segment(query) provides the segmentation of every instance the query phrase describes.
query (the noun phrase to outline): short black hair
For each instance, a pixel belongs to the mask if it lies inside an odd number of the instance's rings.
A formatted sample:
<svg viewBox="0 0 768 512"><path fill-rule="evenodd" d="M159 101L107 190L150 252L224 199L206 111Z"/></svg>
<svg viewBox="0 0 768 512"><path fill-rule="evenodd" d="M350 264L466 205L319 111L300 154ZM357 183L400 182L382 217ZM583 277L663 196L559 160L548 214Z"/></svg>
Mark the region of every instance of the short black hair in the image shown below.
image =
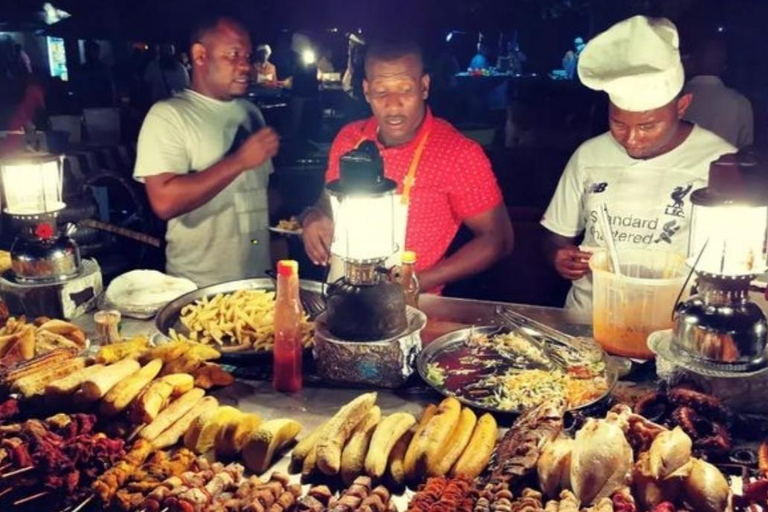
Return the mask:
<svg viewBox="0 0 768 512"><path fill-rule="evenodd" d="M367 69L370 62L374 60L392 61L407 56L415 56L418 60L424 70L424 62L422 50L420 46L415 40L408 38L393 38L383 38L375 40L371 43L366 52L365 59L365 68Z"/></svg>
<svg viewBox="0 0 768 512"><path fill-rule="evenodd" d="M194 21L190 33L190 37L189 44L190 48L196 43L201 42L205 35L216 29L219 23L223 21L230 22L245 28L242 22L232 13L213 9L215 10L208 10Z"/></svg>

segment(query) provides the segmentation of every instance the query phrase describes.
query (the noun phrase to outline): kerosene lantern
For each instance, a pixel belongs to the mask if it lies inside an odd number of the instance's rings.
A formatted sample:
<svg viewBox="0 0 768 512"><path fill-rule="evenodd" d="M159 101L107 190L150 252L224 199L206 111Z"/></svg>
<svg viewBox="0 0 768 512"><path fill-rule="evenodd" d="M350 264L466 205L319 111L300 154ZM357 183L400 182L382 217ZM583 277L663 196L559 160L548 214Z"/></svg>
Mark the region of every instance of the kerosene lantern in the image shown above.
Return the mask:
<svg viewBox="0 0 768 512"><path fill-rule="evenodd" d="M708 187L692 192L691 201L693 206L688 262L698 277L698 293L676 307L674 331L672 342L693 361L723 371L751 371L765 366L768 323L760 307L749 300L749 283L766 270L766 235L768 228L768 196L760 183L760 171L755 161L740 155L728 154L711 163Z"/></svg>
<svg viewBox="0 0 768 512"><path fill-rule="evenodd" d="M343 277L331 285L327 305L327 325L332 333L345 340L360 341L385 339L401 333L407 327L405 298L401 285L389 281L389 270L385 268L386 260L398 251L395 238L394 211L396 183L384 177L383 161L374 142L365 142L357 148L341 157L339 179L328 184L327 188L331 201L334 223L334 237L331 252L344 263Z"/></svg>
<svg viewBox="0 0 768 512"><path fill-rule="evenodd" d="M332 205L334 225L334 236L331 253L343 263L343 276L331 284L327 296L327 309L316 320L315 346L314 353L318 372L323 378L338 382L386 387L396 387L403 384L413 372L417 355L421 348L420 331L426 326L426 316L416 308L407 306L403 286L390 280L391 269L386 268L387 260L398 251L395 232L396 182L385 178L382 159L374 142L364 142L358 148L341 156L339 179L328 184L327 189Z"/></svg>
<svg viewBox="0 0 768 512"><path fill-rule="evenodd" d="M71 318L83 312L94 302L102 287L100 270L95 262L82 263L78 246L66 232L61 232L57 225L57 217L66 205L62 199L63 177L63 158L58 155L35 153L22 153L0 161L0 178L3 190L3 211L7 216L11 228L16 234L11 247L11 270L0 277L0 292L11 310L33 316L45 315Z"/></svg>

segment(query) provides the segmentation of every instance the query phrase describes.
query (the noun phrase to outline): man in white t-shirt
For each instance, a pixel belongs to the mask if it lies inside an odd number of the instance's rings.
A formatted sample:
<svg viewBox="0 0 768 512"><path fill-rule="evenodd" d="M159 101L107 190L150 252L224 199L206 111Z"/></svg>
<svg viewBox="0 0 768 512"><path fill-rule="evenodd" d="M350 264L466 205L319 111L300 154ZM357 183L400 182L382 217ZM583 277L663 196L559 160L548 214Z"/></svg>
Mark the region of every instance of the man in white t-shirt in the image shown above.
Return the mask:
<svg viewBox="0 0 768 512"><path fill-rule="evenodd" d="M592 308L592 284L588 264L590 254L587 250L606 246L597 218L598 205L605 203L609 213L611 229L618 248L639 248L687 253L691 209L690 192L706 185L710 163L722 154L734 151L734 147L713 133L681 120L692 100L690 95L680 95L685 80L679 54L677 30L672 23L665 19L653 20L640 15L619 23L590 41L581 55L578 70L580 78L587 87L607 92L610 100L609 117L610 131L582 144L569 161L552 200L541 222L548 231L547 252L559 274L574 282L566 301L566 308L588 311ZM574 244L583 236L581 248Z"/></svg>
<svg viewBox="0 0 768 512"><path fill-rule="evenodd" d="M273 171L271 159L278 151L279 141L276 133L266 126L259 110L246 100L236 98L245 94L249 81L251 45L248 33L238 22L224 17L202 22L193 33L190 55L194 66L192 88L154 105L146 117L140 134L134 177L145 184L151 206L157 215L168 222L166 237L167 273L188 278L202 286L232 280L261 276L271 265L269 246L267 189L269 176Z"/></svg>

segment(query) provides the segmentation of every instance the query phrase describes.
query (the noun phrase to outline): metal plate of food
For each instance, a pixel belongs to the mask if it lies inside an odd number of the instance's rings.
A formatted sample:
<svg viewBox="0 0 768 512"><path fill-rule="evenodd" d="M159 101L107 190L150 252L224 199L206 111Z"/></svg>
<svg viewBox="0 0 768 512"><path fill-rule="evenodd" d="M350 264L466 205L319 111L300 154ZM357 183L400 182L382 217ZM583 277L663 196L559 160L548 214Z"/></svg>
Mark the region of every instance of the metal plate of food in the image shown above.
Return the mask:
<svg viewBox="0 0 768 512"><path fill-rule="evenodd" d="M274 342L273 319L275 281L269 278L258 278L223 283L199 289L184 295L170 302L157 314L155 322L159 332L169 339L178 339L200 342L214 346L222 353L222 361L238 364L270 360ZM322 282L300 280L300 296L306 315L303 321L302 330L306 351L310 351L314 333L314 324L311 320L325 309Z"/></svg>
<svg viewBox="0 0 768 512"><path fill-rule="evenodd" d="M597 343L590 339L559 336L555 339L527 327L485 326L463 329L449 333L431 342L419 355L417 366L422 379L444 396L454 396L466 405L491 412L517 414L530 407L555 397L564 397L570 409L581 409L596 404L610 393L617 380L617 372L614 365Z"/></svg>

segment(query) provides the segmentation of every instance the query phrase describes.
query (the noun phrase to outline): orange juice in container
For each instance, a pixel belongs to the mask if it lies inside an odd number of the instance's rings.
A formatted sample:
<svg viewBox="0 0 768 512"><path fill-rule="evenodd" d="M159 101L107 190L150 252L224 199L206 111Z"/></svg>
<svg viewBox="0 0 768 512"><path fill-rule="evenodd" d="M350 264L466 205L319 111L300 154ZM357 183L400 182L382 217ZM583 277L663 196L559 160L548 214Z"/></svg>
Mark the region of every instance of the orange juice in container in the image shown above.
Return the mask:
<svg viewBox="0 0 768 512"><path fill-rule="evenodd" d="M684 254L640 249L627 249L617 251L621 275L612 272L609 255L606 251L596 252L589 261L593 282L593 337L610 354L646 360L655 356L647 346L647 338L652 332L671 328L673 324L672 315L678 297L687 277L687 271Z"/></svg>

